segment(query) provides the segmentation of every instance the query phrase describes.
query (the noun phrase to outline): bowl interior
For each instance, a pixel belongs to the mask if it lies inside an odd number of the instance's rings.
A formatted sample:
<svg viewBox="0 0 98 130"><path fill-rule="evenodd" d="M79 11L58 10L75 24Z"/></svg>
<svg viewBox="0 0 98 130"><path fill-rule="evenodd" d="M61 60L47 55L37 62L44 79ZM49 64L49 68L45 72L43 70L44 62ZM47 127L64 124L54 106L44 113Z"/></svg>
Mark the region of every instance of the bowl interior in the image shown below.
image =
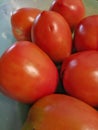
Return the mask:
<svg viewBox="0 0 98 130"><path fill-rule="evenodd" d="M53 0L19 0L1 0L0 3L0 56L5 50L5 49L9 47L15 40L13 36L11 31L10 18L11 12L17 9L17 8L26 7L34 7L42 9L49 9L49 7ZM3 96L5 95L0 94L0 130L20 130L23 123L26 117L29 107L29 105L23 104L8 98L9 97ZM87 15L96 14L98 14L98 0L83 0L85 4L86 7Z"/></svg>

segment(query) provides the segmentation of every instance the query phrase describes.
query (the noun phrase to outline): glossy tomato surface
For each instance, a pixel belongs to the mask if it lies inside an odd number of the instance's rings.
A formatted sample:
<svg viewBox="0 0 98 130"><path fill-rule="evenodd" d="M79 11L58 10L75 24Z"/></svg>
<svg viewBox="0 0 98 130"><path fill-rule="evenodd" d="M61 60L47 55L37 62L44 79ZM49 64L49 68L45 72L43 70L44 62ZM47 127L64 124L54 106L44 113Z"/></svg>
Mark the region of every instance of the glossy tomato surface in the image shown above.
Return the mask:
<svg viewBox="0 0 98 130"><path fill-rule="evenodd" d="M22 41L14 43L10 48L9 48L5 51L1 57L0 62L0 91L6 95L12 98L21 102L30 103L44 96L52 93L55 92L58 82L58 72L56 67L49 57L39 48L33 43L26 41Z"/></svg>
<svg viewBox="0 0 98 130"><path fill-rule="evenodd" d="M12 12L11 19L11 25L13 34L17 41L18 40L27 40L31 41L31 26L33 26L33 24L35 17L42 11L36 8L24 7L26 8L22 8L15 10L17 11Z"/></svg>
<svg viewBox="0 0 98 130"><path fill-rule="evenodd" d="M39 130L97 130L98 128L98 113L95 109L83 102L82 102L79 100L70 96L68 96L61 94L52 94L50 95L45 97L37 101L31 108L28 114L27 120L26 121L24 125L22 130L34 130L32 129Z"/></svg>
<svg viewBox="0 0 98 130"><path fill-rule="evenodd" d="M68 24L67 23L63 17L58 13L51 11L44 11L42 12L41 13L41 14L37 16L34 22L34 25L31 31L32 40L33 38L35 42L35 43L50 56L53 61L58 62L62 62L65 58L65 57L69 56L71 52L72 42L72 36L71 31Z"/></svg>
<svg viewBox="0 0 98 130"><path fill-rule="evenodd" d="M75 33L74 41L75 47L77 50L78 51L90 50L95 49L93 50L98 50L98 15L91 15L87 17L81 20L81 21L77 27Z"/></svg>
<svg viewBox="0 0 98 130"><path fill-rule="evenodd" d="M50 10L55 11L59 13L66 19L70 26L72 28L76 27L80 20L85 16L85 14L86 10L85 12L85 6L82 0L54 0L50 8Z"/></svg>
<svg viewBox="0 0 98 130"><path fill-rule="evenodd" d="M75 54L73 54L67 58L65 60L62 65L61 72L62 79L64 87L68 94L69 94L80 99L93 106L98 107L98 52L96 51L85 51L83 52L79 52Z"/></svg>

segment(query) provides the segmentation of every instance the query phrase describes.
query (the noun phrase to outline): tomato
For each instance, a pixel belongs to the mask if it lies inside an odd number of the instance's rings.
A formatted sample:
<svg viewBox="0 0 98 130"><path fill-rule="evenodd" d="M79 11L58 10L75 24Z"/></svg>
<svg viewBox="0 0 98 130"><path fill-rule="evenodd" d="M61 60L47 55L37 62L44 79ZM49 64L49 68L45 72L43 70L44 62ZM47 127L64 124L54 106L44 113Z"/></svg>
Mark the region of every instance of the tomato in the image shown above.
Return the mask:
<svg viewBox="0 0 98 130"><path fill-rule="evenodd" d="M55 11L59 13L66 19L70 26L72 28L76 27L80 20L85 16L85 11L86 13L84 4L82 0L54 0L50 8L50 10Z"/></svg>
<svg viewBox="0 0 98 130"><path fill-rule="evenodd" d="M56 67L49 57L38 47L34 44L30 42L26 41L21 41L15 43L4 52L1 57L0 62L0 88L2 93L12 98L21 102L27 103L31 103L40 98L44 96L55 92L56 89L58 84L58 72Z"/></svg>
<svg viewBox="0 0 98 130"><path fill-rule="evenodd" d="M80 52L73 54L67 58L65 60L62 65L61 70L61 75L63 83L64 88L69 95L70 93L70 95L80 99L89 104L95 107L98 107L98 52L96 51L82 51L84 52Z"/></svg>
<svg viewBox="0 0 98 130"><path fill-rule="evenodd" d="M18 40L27 40L31 41L31 27L33 24L35 17L42 11L36 8L21 8L19 9L18 9L13 12L12 11L11 20L11 25L13 34L17 41Z"/></svg>
<svg viewBox="0 0 98 130"><path fill-rule="evenodd" d="M75 33L74 40L74 44L77 51L91 50L93 50L91 49L98 50L98 15L92 15L88 16L81 20L81 21L77 27Z"/></svg>
<svg viewBox="0 0 98 130"><path fill-rule="evenodd" d="M22 130L58 130L97 130L98 128L98 112L93 108L89 105L77 99L70 96L68 96L61 94L53 94L46 96L37 101L30 109L26 122L25 122L23 127Z"/></svg>
<svg viewBox="0 0 98 130"><path fill-rule="evenodd" d="M55 12L51 11L45 11L45 10L43 11L35 18L34 25L31 30L31 36L33 40L34 38L34 42L44 51L48 54L53 61L58 62L62 62L65 58L65 57L69 56L71 52L72 40L72 36L71 31L68 24L67 23L61 15Z"/></svg>

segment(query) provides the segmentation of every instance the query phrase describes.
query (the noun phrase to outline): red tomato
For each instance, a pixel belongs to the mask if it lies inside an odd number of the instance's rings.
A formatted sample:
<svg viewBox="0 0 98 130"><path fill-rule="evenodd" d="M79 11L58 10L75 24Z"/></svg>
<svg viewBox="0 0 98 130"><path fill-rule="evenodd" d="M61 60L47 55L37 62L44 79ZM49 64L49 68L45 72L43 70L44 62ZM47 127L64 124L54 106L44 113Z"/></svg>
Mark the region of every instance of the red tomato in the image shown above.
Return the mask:
<svg viewBox="0 0 98 130"><path fill-rule="evenodd" d="M41 10L34 8L21 8L19 9L15 10L17 11L12 12L11 18L11 22L12 30L13 34L17 41L18 40L31 40L31 27L33 24L35 18L41 11Z"/></svg>
<svg viewBox="0 0 98 130"><path fill-rule="evenodd" d="M98 107L98 52L96 51L82 51L84 52L79 52L75 54L73 54L67 58L65 60L62 65L61 70L61 74L63 82L64 87L68 94L69 94L80 99L93 106Z"/></svg>
<svg viewBox="0 0 98 130"><path fill-rule="evenodd" d="M43 12L39 14L36 18L34 22L34 26L32 27L31 32L32 39L34 39L35 43L43 50L56 62L62 62L65 58L66 57L70 55L71 51L72 42L72 38L71 31L67 23L61 15L55 12L51 11L43 11Z"/></svg>
<svg viewBox="0 0 98 130"><path fill-rule="evenodd" d="M77 27L75 33L74 40L75 48L78 50L76 51L90 50L95 49L93 50L98 50L98 15L91 15L93 16L89 16L81 20L81 21Z"/></svg>
<svg viewBox="0 0 98 130"><path fill-rule="evenodd" d="M28 115L27 119L22 129L23 130L97 130L98 128L98 112L93 108L87 104L77 99L70 96L68 96L61 94L52 94L50 95L45 97L39 100L31 107L29 112Z"/></svg>
<svg viewBox="0 0 98 130"><path fill-rule="evenodd" d="M58 82L58 72L56 67L49 57L39 48L36 45L31 43L32 42L24 41L19 41L21 42L17 42L14 44L8 49L5 52L1 57L0 64L0 88L2 92L3 93L12 98L19 101L27 103L31 103L39 98L52 93L55 92Z"/></svg>
<svg viewBox="0 0 98 130"><path fill-rule="evenodd" d="M71 28L74 28L85 15L85 7L82 0L54 0L50 8L50 10L55 11L59 13L66 19L69 24Z"/></svg>

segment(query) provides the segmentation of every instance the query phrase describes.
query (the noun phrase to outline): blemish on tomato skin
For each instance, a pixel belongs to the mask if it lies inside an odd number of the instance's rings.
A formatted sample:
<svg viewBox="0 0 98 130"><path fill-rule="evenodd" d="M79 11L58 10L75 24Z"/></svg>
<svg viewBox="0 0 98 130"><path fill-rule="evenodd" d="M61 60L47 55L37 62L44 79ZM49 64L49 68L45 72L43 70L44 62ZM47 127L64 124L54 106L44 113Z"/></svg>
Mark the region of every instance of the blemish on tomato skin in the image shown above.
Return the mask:
<svg viewBox="0 0 98 130"><path fill-rule="evenodd" d="M49 24L48 28L50 32L56 32L58 29L56 24L54 23L50 25Z"/></svg>
<svg viewBox="0 0 98 130"><path fill-rule="evenodd" d="M12 31L15 37L20 37L19 40L24 40L25 39L25 35L22 28L12 28Z"/></svg>
<svg viewBox="0 0 98 130"><path fill-rule="evenodd" d="M52 32L53 32L54 28L51 24L50 26L48 26L49 31Z"/></svg>
<svg viewBox="0 0 98 130"><path fill-rule="evenodd" d="M16 28L15 31L18 35L22 35L23 33L21 29Z"/></svg>

